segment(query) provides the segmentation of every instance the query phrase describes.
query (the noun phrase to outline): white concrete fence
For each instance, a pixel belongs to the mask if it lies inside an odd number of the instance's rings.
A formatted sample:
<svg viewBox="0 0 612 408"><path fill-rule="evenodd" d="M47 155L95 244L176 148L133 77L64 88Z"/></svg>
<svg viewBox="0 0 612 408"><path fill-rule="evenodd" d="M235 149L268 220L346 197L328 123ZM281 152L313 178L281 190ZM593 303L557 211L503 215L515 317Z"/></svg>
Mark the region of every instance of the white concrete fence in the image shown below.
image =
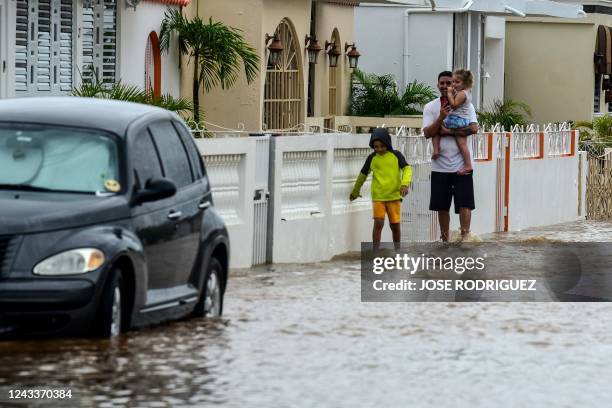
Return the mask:
<svg viewBox="0 0 612 408"><path fill-rule="evenodd" d="M362 189L362 197L351 203L348 196L366 158L371 152L368 134L317 134L319 135L195 139L204 159L212 187L215 207L226 221L232 245L231 266L237 268L268 262L318 262L346 252L359 250L361 241L370 241L372 227L370 193L370 177ZM565 126L547 125L540 130L537 126L481 133L473 137L475 164L474 178L476 207L472 220L472 231L478 234L561 223L583 218L585 213L586 157L577 150L578 133ZM413 182L408 195L402 205L402 236L404 241L435 241L439 236L436 214L429 211L431 160L431 143L422 136L401 131L399 136L393 138L394 146L404 153L413 170ZM384 229L383 240L391 241L389 228ZM458 228L458 219L453 215L452 228Z"/></svg>

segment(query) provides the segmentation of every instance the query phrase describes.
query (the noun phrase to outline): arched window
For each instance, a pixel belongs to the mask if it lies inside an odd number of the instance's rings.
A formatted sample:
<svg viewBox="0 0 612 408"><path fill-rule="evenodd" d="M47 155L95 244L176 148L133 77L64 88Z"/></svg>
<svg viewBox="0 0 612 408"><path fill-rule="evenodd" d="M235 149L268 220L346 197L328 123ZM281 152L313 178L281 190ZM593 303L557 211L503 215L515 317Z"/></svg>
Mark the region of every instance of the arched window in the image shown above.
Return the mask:
<svg viewBox="0 0 612 408"><path fill-rule="evenodd" d="M292 128L303 122L303 71L300 47L293 26L287 19L283 19L277 28L275 32L284 47L278 63L274 66L268 58L264 95L263 129L268 130L279 130Z"/></svg>
<svg viewBox="0 0 612 408"><path fill-rule="evenodd" d="M156 32L152 30L147 39L147 43L145 51L145 89L153 93L157 97L161 96L161 56L158 36Z"/></svg>
<svg viewBox="0 0 612 408"><path fill-rule="evenodd" d="M339 98L340 89L339 85L341 82L340 76L341 66L343 60L342 55L338 59L338 63L336 67L329 67L328 86L328 113L332 116L338 115L340 111L340 96ZM337 50L341 50L340 40L338 30L334 29L332 36L332 42L335 46Z"/></svg>

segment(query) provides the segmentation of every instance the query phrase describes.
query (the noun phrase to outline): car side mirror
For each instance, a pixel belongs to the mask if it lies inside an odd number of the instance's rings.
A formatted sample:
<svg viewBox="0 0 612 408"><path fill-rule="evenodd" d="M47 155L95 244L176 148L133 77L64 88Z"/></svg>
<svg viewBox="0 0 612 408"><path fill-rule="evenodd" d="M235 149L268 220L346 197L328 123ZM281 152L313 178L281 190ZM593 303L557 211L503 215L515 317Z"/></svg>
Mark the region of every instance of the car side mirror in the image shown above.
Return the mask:
<svg viewBox="0 0 612 408"><path fill-rule="evenodd" d="M153 179L149 179L146 183L144 189L136 191L132 200L132 204L141 204L147 202L157 201L163 199L171 197L176 194L177 189L174 182L166 178L157 178Z"/></svg>

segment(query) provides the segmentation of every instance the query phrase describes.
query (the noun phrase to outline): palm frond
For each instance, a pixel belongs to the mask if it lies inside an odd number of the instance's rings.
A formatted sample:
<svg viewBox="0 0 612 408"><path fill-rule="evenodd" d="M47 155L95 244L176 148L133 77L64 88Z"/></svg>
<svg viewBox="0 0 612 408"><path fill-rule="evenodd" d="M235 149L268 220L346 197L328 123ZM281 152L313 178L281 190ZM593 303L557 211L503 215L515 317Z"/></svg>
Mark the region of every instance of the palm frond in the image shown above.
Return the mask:
<svg viewBox="0 0 612 408"><path fill-rule="evenodd" d="M199 16L189 20L178 10L168 9L165 14L160 31L160 51L169 52L173 33L178 34L180 50L182 54L187 55L192 59L198 56L199 82L207 90L219 85L224 89L231 87L238 79L241 65L244 65L244 72L248 83L253 82L259 73L260 58L256 50L245 41L241 30L227 26L221 22L215 22L211 19L205 23Z"/></svg>
<svg viewBox="0 0 612 408"><path fill-rule="evenodd" d="M527 124L527 117L531 117L531 111L528 105L519 101L509 100L501 100L497 99L486 109L477 112L478 121L481 126L492 127L496 126L498 124L507 129L514 125L523 125Z"/></svg>
<svg viewBox="0 0 612 408"><path fill-rule="evenodd" d="M433 89L426 85L415 81L407 86L403 94L399 94L397 82L392 75L382 75L368 74L359 70L353 71L353 84L351 88L351 95L350 114L357 116L376 116L413 114L420 113L423 105L434 99L436 95Z"/></svg>

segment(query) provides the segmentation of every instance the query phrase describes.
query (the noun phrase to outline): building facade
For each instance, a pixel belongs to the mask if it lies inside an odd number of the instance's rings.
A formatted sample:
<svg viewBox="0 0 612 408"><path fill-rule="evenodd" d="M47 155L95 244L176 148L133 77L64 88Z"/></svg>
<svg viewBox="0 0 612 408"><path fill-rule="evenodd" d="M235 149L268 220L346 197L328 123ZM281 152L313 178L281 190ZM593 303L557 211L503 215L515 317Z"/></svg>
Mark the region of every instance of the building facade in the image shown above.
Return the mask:
<svg viewBox="0 0 612 408"><path fill-rule="evenodd" d="M192 3L186 10L187 15L198 15L206 21L210 18L241 30L246 41L257 50L261 58L260 74L254 83L248 85L243 74L234 86L227 90L213 89L209 92L202 91L201 97L207 123L231 129L244 128L249 131L298 129L302 124L317 127L321 131L335 126L334 119L336 115L344 115L347 109L350 90L350 70L345 44L353 44L354 8L358 2L351 0L231 0L200 0ZM269 47L272 39L266 42L266 35L272 37L277 36L283 48L279 62L275 64L271 63ZM321 49L316 64L309 63L306 36L315 36ZM192 97L192 71L187 65L182 74L182 97ZM338 53L337 67L330 66L330 51L335 47ZM326 50L326 42L331 43Z"/></svg>
<svg viewBox="0 0 612 408"><path fill-rule="evenodd" d="M506 19L512 15L539 15L578 18L582 15L580 7L548 1L528 1L516 2L499 0L483 1L461 1L448 0L435 2L437 7L421 7L409 8L397 5L363 4L356 10L356 39L364 54L360 67L367 72L394 75L401 89L414 80L425 83L435 88L438 72L462 68L469 69L474 74L473 103L477 109L487 108L493 101L505 98L505 62L510 58L506 53ZM380 30L371 30L372 26L385 28Z"/></svg>
<svg viewBox="0 0 612 408"><path fill-rule="evenodd" d="M531 107L534 120L538 122L591 121L593 114L603 114L612 111L612 41L610 40L612 31L612 1L597 1L595 2L582 2L587 16L581 20L565 19L550 19L544 18L508 19L506 34L506 76L505 91L508 98L526 102Z"/></svg>
<svg viewBox="0 0 612 408"><path fill-rule="evenodd" d="M157 41L160 24L167 7L185 6L188 0L170 0L159 2L141 2L128 0L0 0L0 97L52 96L67 95L85 79L95 76L106 83L120 81L143 88L147 87L158 93L168 93L178 96L180 92L179 55L176 49L164 56L160 55Z"/></svg>

